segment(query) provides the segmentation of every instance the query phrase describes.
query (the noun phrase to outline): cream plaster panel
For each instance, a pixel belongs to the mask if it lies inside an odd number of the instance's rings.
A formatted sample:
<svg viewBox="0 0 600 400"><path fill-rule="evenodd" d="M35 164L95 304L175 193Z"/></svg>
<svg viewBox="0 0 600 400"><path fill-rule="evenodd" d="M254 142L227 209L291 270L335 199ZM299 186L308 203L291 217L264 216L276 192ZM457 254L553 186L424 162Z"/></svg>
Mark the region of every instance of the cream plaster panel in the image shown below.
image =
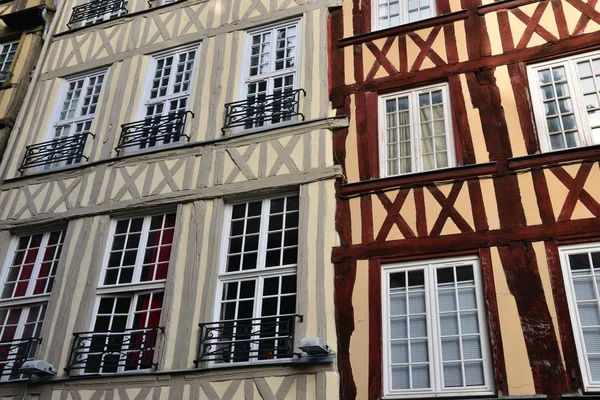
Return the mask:
<svg viewBox="0 0 600 400"><path fill-rule="evenodd" d="M568 189L557 179L553 173L546 169L544 172L546 179L549 193L553 193L550 197L551 202L555 217L558 217L561 211L567 195L568 195Z"/></svg>
<svg viewBox="0 0 600 400"><path fill-rule="evenodd" d="M491 179L481 179L480 181L482 192L483 202L484 202L489 229L492 230L500 229L499 215L493 182Z"/></svg>
<svg viewBox="0 0 600 400"><path fill-rule="evenodd" d="M396 37L389 50L387 55L386 56L394 66L398 69L399 69L399 64L400 56L398 42L398 38ZM382 67L381 69L385 71ZM387 71L386 74L387 76Z"/></svg>
<svg viewBox="0 0 600 400"><path fill-rule="evenodd" d="M18 193L16 199L17 200L15 210L16 211L20 210L23 207L27 205L25 197L22 193ZM26 209L22 217L26 218L30 216L31 216L30 210ZM33 186L31 191L33 194L34 190L33 189L35 186Z"/></svg>
<svg viewBox="0 0 600 400"><path fill-rule="evenodd" d="M110 193L110 199L114 198L119 191L121 187L125 184L125 182L119 170L115 169L114 181L112 193ZM126 169L130 175L132 173L130 169ZM126 195L127 196L128 195L130 199L132 197L131 196L127 194ZM126 199L125 195L122 200Z"/></svg>
<svg viewBox="0 0 600 400"><path fill-rule="evenodd" d="M417 234L416 211L415 199L414 194L414 190L411 190L408 194L402 208L401 212L400 212L403 217L414 233ZM395 223L394 226L398 229Z"/></svg>
<svg viewBox="0 0 600 400"><path fill-rule="evenodd" d="M543 287L544 293L554 328L556 337L560 344L560 335L559 326L557 318L557 313L554 301L551 279L550 280L549 268L546 255L544 242L536 242L532 243L537 261L538 268ZM560 353L563 366L566 370L562 346L559 346Z"/></svg>
<svg viewBox="0 0 600 400"><path fill-rule="evenodd" d="M569 33L573 33L578 22L580 15L581 17L581 12L568 3L569 2L563 1L565 2L561 2L567 25ZM588 25L593 23L591 20Z"/></svg>
<svg viewBox="0 0 600 400"><path fill-rule="evenodd" d="M13 193L18 192L18 188L17 190L9 190L1 191L0 194L0 202L5 201L6 198L6 202L7 206L3 208L0 209L0 219L6 220L10 209L9 205L13 203L12 199L13 195Z"/></svg>
<svg viewBox="0 0 600 400"><path fill-rule="evenodd" d="M82 205L93 205L91 199L91 193L93 190L93 184L95 177L96 173L95 169L94 171L91 171L87 178L88 178L88 182L84 191L82 198Z"/></svg>
<svg viewBox="0 0 600 400"><path fill-rule="evenodd" d="M514 396L523 395L533 395L536 393L532 373L528 356L524 337L514 296L510 293L497 248L491 249L493 271L498 308L498 310L507 377L508 395Z"/></svg>
<svg viewBox="0 0 600 400"><path fill-rule="evenodd" d="M373 195L371 197L372 211L373 231L375 238L378 235L387 216L387 211L377 196ZM362 223L360 203L360 197L352 198L351 202L355 201L356 212L354 209L352 215L357 217L353 221L353 225L352 229L353 233L353 244L362 243L362 237L358 237L356 242L354 241L355 225L358 229L357 235L361 233ZM386 191L384 194L386 196L393 202L399 190ZM390 231L387 240L401 239L404 237L398 232L393 233Z"/></svg>
<svg viewBox="0 0 600 400"><path fill-rule="evenodd" d="M266 149L267 147L267 160L266 164L267 166L267 170L266 174L268 175L270 174L270 170L273 165L276 161L278 157L278 156L277 152L273 149L271 145L267 144ZM284 166L283 165L279 172L279 174L281 174Z"/></svg>
<svg viewBox="0 0 600 400"><path fill-rule="evenodd" d="M369 297L368 284L369 278L368 274L369 264L368 260L359 260L357 263L355 284L353 289L352 302L354 310L354 318L355 328L351 336L349 350L351 369L352 369L357 391L356 399L368 399L369 377L368 369L369 359L367 350L369 341L369 314L368 301Z"/></svg>
<svg viewBox="0 0 600 400"><path fill-rule="evenodd" d="M225 151L223 152L224 156L224 164L223 173L222 177L224 182L226 180L234 169L238 169L236 165L231 158L231 157L228 152ZM243 176L244 175L240 173L235 179L234 181L237 182L242 181L244 180ZM218 173L216 169L215 170L215 174L217 174Z"/></svg>
<svg viewBox="0 0 600 400"><path fill-rule="evenodd" d="M500 93L502 106L504 110L509 136L513 157L526 156L527 152L521 127L520 120L508 70L507 66L503 66L496 68L495 77Z"/></svg>
<svg viewBox="0 0 600 400"><path fill-rule="evenodd" d="M590 20L584 31L584 34L592 33L593 32L597 32L599 29L600 31L600 25L594 21L592 20Z"/></svg>
<svg viewBox="0 0 600 400"><path fill-rule="evenodd" d="M321 47L327 48L327 43L321 43L322 36L320 32L319 24L321 20L322 11L318 9L310 13L312 14L313 25L311 28L314 36L313 41L313 51L310 55L306 49L308 41L304 41L304 50L302 54L302 58L306 64L306 67L312 70L312 81L308 83L305 79L300 81L302 87L307 87L307 97L301 97L301 102L300 107L302 107L304 102L309 96L312 101L311 104L310 115L305 116L306 119L317 118L326 114L321 109L321 98L328 98L328 93L323 93L323 89L327 87L327 70L329 63L328 58L321 58ZM306 24L306 19L302 21ZM303 30L304 35L307 30ZM301 73L304 73L304 67Z"/></svg>
<svg viewBox="0 0 600 400"><path fill-rule="evenodd" d="M300 139L296 144L291 152L290 157L292 159L298 170L303 171L303 161L304 151L303 142L303 138ZM286 138L282 138L279 142L285 147L294 136L290 136ZM289 170L284 164L281 169L285 168ZM303 135L310 136L310 132ZM293 170L288 172L293 173Z"/></svg>
<svg viewBox="0 0 600 400"><path fill-rule="evenodd" d="M324 244L317 242L319 226L324 222L319 220L318 210L319 202L318 183L307 184L306 194L308 194L309 206L310 211L308 216L307 237L307 247L305 250L306 257L309 266L317 267L323 265L322 260L317 260L317 248ZM317 304L317 297L314 290L317 286L317 279L316 268L309 268L304 272L308 282L308 294L306 302L308 306L307 315L304 315L304 323L306 324L308 336L316 336L317 321L317 309L324 305Z"/></svg>
<svg viewBox="0 0 600 400"><path fill-rule="evenodd" d="M484 16L490 41L492 55L502 54L503 52L501 37L500 33L499 22L498 17L499 13L489 13Z"/></svg>
<svg viewBox="0 0 600 400"><path fill-rule="evenodd" d="M427 232L431 232L432 229L442 209L440 205L437 201L429 191L426 187L423 191L424 195L424 199L426 214L427 228Z"/></svg>
<svg viewBox="0 0 600 400"><path fill-rule="evenodd" d="M357 132L355 123L350 123L348 129L348 134L346 140L346 154L345 167L346 179L348 183L351 183L360 181L360 177L358 169L358 153ZM354 121L356 116L355 113L355 107L350 107L351 112L350 121ZM353 95L351 98L352 103L356 105L356 99Z"/></svg>
<svg viewBox="0 0 600 400"><path fill-rule="evenodd" d="M459 11L462 9L461 1L459 0L449 0L450 12L454 12Z"/></svg>
<svg viewBox="0 0 600 400"><path fill-rule="evenodd" d="M334 267L331 261L331 249L340 245L339 237L336 231L327 227L334 227L335 223L337 202L335 184L334 180L328 180L325 184L326 189L325 198L325 205L321 204L321 207L326 206L327 210L325 221L320 221L326 228L324 230L324 241L321 245L324 249L323 255L324 259L318 261L318 265L323 265L323 287L326 288L324 295L325 300L326 320L328 325L326 341L334 351L338 351L335 321L335 314L334 291L335 282ZM337 374L334 374L337 378Z"/></svg>
<svg viewBox="0 0 600 400"><path fill-rule="evenodd" d="M363 78L368 74L376 60L375 56L367 46L363 44L362 47L363 71ZM372 42L380 49L382 48L385 42L385 39L379 39ZM380 69L376 75L377 78L382 76L381 74L381 70L385 71L384 72L383 77L388 75L384 68L380 66Z"/></svg>
<svg viewBox="0 0 600 400"><path fill-rule="evenodd" d="M227 34L225 38L224 48L220 49L220 56L223 57L223 70L220 85L212 95L213 96L218 96L217 110L225 110L225 94L232 83L229 79L230 71L233 70L236 75L241 75L241 63L242 57L236 58L238 56L232 52L233 48L232 45L233 35ZM207 64L207 68L214 67L216 61L213 57ZM238 88L234 86L233 94L235 100L239 99ZM221 124L224 119L219 116L217 118L217 129L221 128ZM208 84L210 76L210 72L205 75L205 82L200 84ZM243 49L244 40L239 41L239 47ZM217 138L221 133L220 131L216 134ZM202 56L202 51L199 55Z"/></svg>
<svg viewBox="0 0 600 400"><path fill-rule="evenodd" d="M255 176L258 176L259 166L260 156L260 152L259 147L261 146L257 146L255 149L253 154L247 162L247 165L249 169L253 172ZM244 146L243 148L238 148L238 151L242 154L248 146Z"/></svg>
<svg viewBox="0 0 600 400"><path fill-rule="evenodd" d="M580 219L594 218L595 217L581 201L578 201L575 206L572 216L571 215L571 220Z"/></svg>
<svg viewBox="0 0 600 400"><path fill-rule="evenodd" d="M528 48L544 45L544 44L548 43L548 42L536 33L533 33L533 34L529 41L527 45Z"/></svg>
<svg viewBox="0 0 600 400"><path fill-rule="evenodd" d="M518 44L525 30L526 26L524 23L511 13L509 11L508 15L513 39L515 46Z"/></svg>
<svg viewBox="0 0 600 400"><path fill-rule="evenodd" d="M415 60L419 53L420 49L409 36L406 36L406 47L407 63L409 70L410 70L415 61ZM427 30L424 30L416 32L417 34L422 33L428 34L431 29ZM426 37L422 40L426 40ZM420 69L424 69L422 66Z"/></svg>
<svg viewBox="0 0 600 400"><path fill-rule="evenodd" d="M355 83L354 72L354 55L353 46L348 46L343 49L344 61L344 65L339 67L344 69L344 77L345 79L344 84L349 85Z"/></svg>
<svg viewBox="0 0 600 400"><path fill-rule="evenodd" d="M211 112L209 108L211 93L210 84L203 84L197 83L200 84L200 88L195 90L196 92L200 91L200 115L197 115L198 121L204 116L203 120L207 119L207 114ZM213 65L213 58L215 43L215 38L207 38L202 43L202 47L201 52L202 56L206 58L207 67ZM205 129L199 129L199 136L197 140L205 140L207 133ZM209 77L205 77L206 83L210 82Z"/></svg>
<svg viewBox="0 0 600 400"><path fill-rule="evenodd" d="M595 199L600 199L600 185L597 183L600 182L600 163L596 162L592 167L592 168L584 186L585 190Z"/></svg>
<svg viewBox="0 0 600 400"><path fill-rule="evenodd" d="M489 156L484 137L482 125L478 109L473 107L472 102L465 75L461 73L460 77L463 94L465 100L465 104L474 150L476 161L476 163L482 163L489 162Z"/></svg>
<svg viewBox="0 0 600 400"><path fill-rule="evenodd" d="M349 199L352 236L352 244L357 244L362 243L362 229L361 216L360 197L357 197ZM376 216L379 217L383 214L380 212L376 213L374 208L373 212L374 228L380 227L383 221L376 220ZM381 202L375 201L373 203L374 206ZM378 232L379 229L374 229Z"/></svg>
<svg viewBox="0 0 600 400"><path fill-rule="evenodd" d="M466 30L464 20L454 22L457 49L459 61L466 61L469 59L468 54L466 43L467 43L466 36Z"/></svg>
<svg viewBox="0 0 600 400"><path fill-rule="evenodd" d="M517 175L521 196L527 224L527 226L538 225L542 224L542 222L537 203L537 199L531 173Z"/></svg>
<svg viewBox="0 0 600 400"><path fill-rule="evenodd" d="M445 33L444 29L441 29L437 35L436 38L433 43L431 49L437 53L443 61L448 62L448 57L446 51L445 37Z"/></svg>
<svg viewBox="0 0 600 400"><path fill-rule="evenodd" d="M473 214L473 208L471 202L470 195L468 187L467 182L464 182L455 203L454 202L454 207L458 212L465 220L473 230L475 230L475 226Z"/></svg>
<svg viewBox="0 0 600 400"><path fill-rule="evenodd" d="M21 35L21 39L19 43L17 51L12 68L14 75L11 79L14 82L19 82L23 74L23 73L28 74L31 72L25 68L26 61L27 63L30 57L34 56L31 50L32 44L32 39L36 36L31 34L25 34Z"/></svg>
<svg viewBox="0 0 600 400"><path fill-rule="evenodd" d="M552 3L547 5L547 6L540 20L539 24L542 26L556 37L559 38L560 36L557 25L553 10Z"/></svg>

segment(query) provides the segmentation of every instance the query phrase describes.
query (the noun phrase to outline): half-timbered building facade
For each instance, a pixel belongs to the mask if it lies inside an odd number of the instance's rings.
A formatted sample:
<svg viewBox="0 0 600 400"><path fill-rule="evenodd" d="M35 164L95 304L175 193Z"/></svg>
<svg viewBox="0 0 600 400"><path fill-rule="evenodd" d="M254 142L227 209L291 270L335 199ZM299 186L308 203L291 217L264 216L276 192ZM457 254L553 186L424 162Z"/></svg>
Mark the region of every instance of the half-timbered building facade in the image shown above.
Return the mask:
<svg viewBox="0 0 600 400"><path fill-rule="evenodd" d="M330 399L338 397L338 378L332 354L310 357L298 347L303 337L319 337L336 352L331 249L338 245L335 223L335 180L342 175L333 158L332 129L347 126L347 117L329 115L327 25L329 0L196 0L170 1L122 0L65 1L57 12L55 29L29 103L0 170L0 376L0 399L111 399ZM53 364L55 376L28 379L18 368L31 358Z"/></svg>
<svg viewBox="0 0 600 400"><path fill-rule="evenodd" d="M599 396L599 385L600 267L600 137L598 127L600 80L600 15L596 1L551 0L348 0L330 14L331 103L337 115L349 116L349 127L334 130L334 153L345 174L337 186L338 205L336 223L342 244L333 251L341 399L468 397Z"/></svg>
<svg viewBox="0 0 600 400"><path fill-rule="evenodd" d="M54 5L52 1L36 0L29 1L23 0L1 1L0 8L0 162L6 148L9 137L23 103L28 96L28 89L33 75L37 75L35 69L42 51L44 41L48 36L49 27L54 13Z"/></svg>

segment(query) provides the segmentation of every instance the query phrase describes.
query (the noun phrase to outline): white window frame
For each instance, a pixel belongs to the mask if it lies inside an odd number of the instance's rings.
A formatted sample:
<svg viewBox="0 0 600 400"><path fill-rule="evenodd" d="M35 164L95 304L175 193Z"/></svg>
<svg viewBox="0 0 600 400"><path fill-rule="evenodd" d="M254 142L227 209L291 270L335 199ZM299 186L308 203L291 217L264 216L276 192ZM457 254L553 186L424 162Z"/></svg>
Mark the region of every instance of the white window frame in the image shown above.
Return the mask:
<svg viewBox="0 0 600 400"><path fill-rule="evenodd" d="M8 62L6 60L0 64L0 72L4 72L8 74L4 80L0 74L0 85L10 81L10 77L12 74L12 70L11 68L15 60L16 55L19 48L19 40L9 41L0 43L0 54L2 54L6 48L8 49L6 54L7 58L11 53L12 46L15 45L13 59Z"/></svg>
<svg viewBox="0 0 600 400"><path fill-rule="evenodd" d="M381 173L381 177L400 176L424 172L430 172L456 167L456 152L454 142L453 125L448 83L439 84L424 86L409 90L391 93L379 96L378 109L378 121L379 164ZM444 109L445 127L447 133L446 142L448 158L448 166L444 167L427 170L423 169L422 161L421 126L420 122L418 97L420 93L429 92L440 89L442 92ZM407 95L409 98L409 112L411 135L411 172L407 173L389 174L387 162L386 113L386 100L393 99Z"/></svg>
<svg viewBox="0 0 600 400"><path fill-rule="evenodd" d="M13 262L20 238L26 236L30 236L42 234L42 238L28 285L25 295L17 297L5 298L0 298L0 308L8 310L22 308L23 310L19 318L13 340L26 339L22 337L29 314L33 308L38 306L47 308L52 290L47 293L33 294L47 247L51 233L57 232L61 231L61 240L58 244L61 248L61 253L58 259L63 256L66 228L51 229L29 232L13 236L0 275L0 293L3 291L10 268ZM8 376L1 376L0 381L5 381L10 380ZM54 276L54 281L53 288L56 287L56 276Z"/></svg>
<svg viewBox="0 0 600 400"><path fill-rule="evenodd" d="M80 133L74 133L72 128L78 123L83 123L90 120L90 133L97 135L93 131L96 123L95 118L101 105L105 90L105 86L109 76L109 69L98 69L100 70L89 71L85 73L71 76L64 78L60 88L60 93L52 115L52 119L45 135L44 142L50 141L55 139L70 137ZM62 107L66 98L70 82L81 80L84 79L84 85L76 106L76 115L71 119L60 120L60 115ZM85 97L84 91L89 87L89 82L90 78L99 76L104 75L101 89L96 107L96 111L92 114L81 116L82 105ZM65 161L41 166L36 168L36 171L54 170L59 169L75 167L81 165L82 160L67 165ZM68 135L57 137L55 136L57 127L67 125L71 127Z"/></svg>
<svg viewBox="0 0 600 400"><path fill-rule="evenodd" d="M372 14L371 23L373 28L372 31L382 30L417 22L432 18L438 15L437 13L436 2L435 0L429 0L429 7L431 11L431 15L427 18L418 19L418 20L410 22L408 14L408 6L409 0L399 0L399 14L400 24L396 25L390 25L389 27L385 28L380 27L379 12L379 0L372 0ZM388 10L390 0L387 0Z"/></svg>
<svg viewBox="0 0 600 400"><path fill-rule="evenodd" d="M566 57L545 62L534 64L527 66L527 72L529 83L529 87L540 146L542 152L551 152L568 150L568 148L553 150L551 148L548 129L544 115L544 111L543 100L540 91L538 71L552 67L564 66L566 71L567 81L567 85L573 105L575 120L578 128L576 134L579 145L570 149L580 148L586 146L594 145L591 129L586 109L583 102L583 95L578 83L579 79L577 74L576 67L577 62L600 56L600 51L593 51L574 56Z"/></svg>
<svg viewBox="0 0 600 400"><path fill-rule="evenodd" d="M384 393L384 398L413 398L427 396L435 397L454 396L493 395L493 374L491 353L485 315L485 307L479 259L473 256L448 258L382 265L382 291L382 330ZM438 301L435 271L439 268L472 264L476 289L477 311L480 331L484 378L486 385L470 388L456 388L444 389L441 350L439 343ZM424 272L428 352L429 352L429 373L431 389L391 390L391 382L389 347L389 325L387 321L389 317L389 278L392 273L413 270L423 270Z"/></svg>
<svg viewBox="0 0 600 400"><path fill-rule="evenodd" d="M575 296L571 271L568 256L574 254L588 253L594 251L600 251L600 243L587 243L559 247L559 252L568 306L577 352L578 359L585 391L600 391L600 381L596 382L592 382L590 367L586 356L585 345L582 328L579 315L575 301Z"/></svg>
<svg viewBox="0 0 600 400"><path fill-rule="evenodd" d="M273 94L272 80L278 76L284 76L293 73L294 84L292 90L296 90L301 88L300 83L302 64L302 48L303 44L302 25L302 18L293 18L278 23L246 31L245 34L241 70L242 74L239 91L240 95L240 101L246 101L248 93L248 85L253 82L267 80L267 88L266 95L268 96ZM296 64L294 68L288 68L281 70L275 71L274 67L275 59L275 54L276 30L285 27L290 27L296 25L296 54L295 58ZM269 61L269 73L250 76L252 42L252 37L259 34L269 33L268 32L272 33L271 47ZM289 121L284 121L273 124L266 118L262 126L245 129L244 126L236 127L233 132L238 133L266 129L272 126L283 126L287 124L292 124L298 121L297 116L293 116Z"/></svg>
<svg viewBox="0 0 600 400"><path fill-rule="evenodd" d="M143 96L135 120L130 122L143 121L146 116L147 107L152 104L162 102L166 103L173 99L187 97L187 111L191 111L191 106L195 93L194 89L196 82L196 78L201 49L201 42L148 55L149 59L148 65L143 84ZM196 53L191 75L189 87L187 91L173 94L173 79L177 69L173 67L170 75L167 95L151 99L152 84L156 70L158 60L173 55L175 59L178 54L191 51L195 49ZM148 151L181 145L183 140L179 141L142 148L138 147L130 147L123 149L127 153L131 153ZM168 115L167 107L164 107L162 115ZM180 0L176 0L168 4L172 4ZM185 130L189 129L188 125Z"/></svg>
<svg viewBox="0 0 600 400"><path fill-rule="evenodd" d="M232 282L239 282L243 279L256 281L255 293L252 318L259 320L262 308L261 300L264 280L269 277L278 276L282 277L292 275L298 276L298 260L294 266L266 267L266 259L270 201L289 196L299 196L298 192L290 192L267 197L258 197L227 203L225 207L225 224L223 230L220 249L220 262L214 306L214 316L213 321L220 322L221 318L222 297L225 284ZM230 230L233 206L237 204L251 203L255 201L262 201L261 219L259 231L259 243L257 253L257 263L259 267L253 270L243 271L240 265L240 271L232 272L226 272ZM291 361L291 359L277 358L270 360L255 360L238 362L218 363L214 360L208 363L212 367L241 366L268 363L278 363ZM296 290L296 313L298 313L298 298L299 294L297 285ZM297 249L300 253L300 241L298 240ZM299 203L298 213L300 217L300 204ZM300 218L297 225L300 229Z"/></svg>

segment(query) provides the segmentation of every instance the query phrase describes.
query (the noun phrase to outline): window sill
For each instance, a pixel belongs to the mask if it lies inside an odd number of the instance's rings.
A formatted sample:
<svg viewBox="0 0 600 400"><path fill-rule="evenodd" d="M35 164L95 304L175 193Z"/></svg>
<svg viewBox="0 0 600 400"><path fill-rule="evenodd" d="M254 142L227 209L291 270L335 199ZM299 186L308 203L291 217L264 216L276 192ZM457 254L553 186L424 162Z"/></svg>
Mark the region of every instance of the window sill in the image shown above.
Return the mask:
<svg viewBox="0 0 600 400"><path fill-rule="evenodd" d="M515 170L538 167L544 166L550 164L554 164L578 160L595 160L600 159L600 145L593 145L591 146L587 146L541 153L520 157L512 158L508 160L508 168L511 170Z"/></svg>
<svg viewBox="0 0 600 400"><path fill-rule="evenodd" d="M349 196L371 191L400 187L409 187L438 182L451 180L472 178L497 173L497 167L495 162L480 164L473 164L430 171L393 176L352 183L342 184L342 195Z"/></svg>
<svg viewBox="0 0 600 400"><path fill-rule="evenodd" d="M470 399L493 398L498 398L497 394L493 391L483 391L481 392L472 393L466 392L451 392L443 393L423 392L411 394L412 393L396 394L390 394L382 396L380 400L396 400L400 399L421 398L428 397L426 398L463 399ZM518 399L523 399L520 395ZM509 396L502 398L511 398Z"/></svg>

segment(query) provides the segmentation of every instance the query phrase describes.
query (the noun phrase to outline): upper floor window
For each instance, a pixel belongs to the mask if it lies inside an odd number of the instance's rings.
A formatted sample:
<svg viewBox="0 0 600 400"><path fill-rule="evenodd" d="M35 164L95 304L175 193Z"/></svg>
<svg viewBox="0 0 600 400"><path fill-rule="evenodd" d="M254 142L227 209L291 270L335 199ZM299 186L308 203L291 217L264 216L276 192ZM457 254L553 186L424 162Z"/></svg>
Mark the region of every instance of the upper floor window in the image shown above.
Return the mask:
<svg viewBox="0 0 600 400"><path fill-rule="evenodd" d="M111 236L99 285L94 319L90 332L75 333L75 340L67 369L80 371L84 373L110 373L148 369L155 365L154 352L158 334L162 329L159 325L175 227L175 214L170 213L150 216L121 219L114 221L111 228Z"/></svg>
<svg viewBox="0 0 600 400"><path fill-rule="evenodd" d="M0 43L0 83L7 81L12 74L10 70L13 61L15 56L19 41L13 41L11 42Z"/></svg>
<svg viewBox="0 0 600 400"><path fill-rule="evenodd" d="M391 94L380 97L379 125L380 145L380 161L382 176L390 176L450 167L455 165L452 135L451 130L452 125L449 112L450 108L447 90L447 85L444 84Z"/></svg>
<svg viewBox="0 0 600 400"><path fill-rule="evenodd" d="M492 374L478 261L474 257L384 266L382 275L383 315L384 384L386 394L426 395L441 394L468 395L492 393Z"/></svg>
<svg viewBox="0 0 600 400"><path fill-rule="evenodd" d="M227 112L226 126L242 126L247 129L265 126L293 120L299 113L298 107L299 99L299 85L300 41L300 20L296 20L248 32L246 37L243 70L243 82L242 95L245 100L231 104Z"/></svg>
<svg viewBox="0 0 600 400"><path fill-rule="evenodd" d="M560 248L561 260L571 320L575 338L579 362L582 373L585 390L600 390L600 243L582 245L567 246Z"/></svg>
<svg viewBox="0 0 600 400"><path fill-rule="evenodd" d="M432 17L436 15L435 6L435 1L431 0L374 0L374 24L377 29L384 29L414 22Z"/></svg>
<svg viewBox="0 0 600 400"><path fill-rule="evenodd" d="M600 53L595 52L535 65L529 67L529 78L534 109L541 147L543 151L552 151L596 144L600 144Z"/></svg>
<svg viewBox="0 0 600 400"><path fill-rule="evenodd" d="M296 194L268 199L258 200L230 205L227 210L223 263L219 278L219 293L217 297L216 315L218 322L204 324L201 336L201 359L218 363L250 362L289 358L293 356L293 337L296 318L296 277L298 250L299 199Z"/></svg>
<svg viewBox="0 0 600 400"><path fill-rule="evenodd" d="M0 351L0 380L19 379L22 375L17 371L24 360L34 358L38 343L41 341L41 330L50 294L52 290L65 235L65 230L56 231L19 236L14 239L9 253L9 257L2 271L2 290L0 298Z"/></svg>
<svg viewBox="0 0 600 400"><path fill-rule="evenodd" d="M164 54L153 56L150 67L149 86L144 104L145 140L141 140L139 145L141 149L180 142L183 132L173 121L165 123L165 116L176 116L186 112L190 107L190 99L193 83L192 79L199 50L197 45L189 48L181 49Z"/></svg>

